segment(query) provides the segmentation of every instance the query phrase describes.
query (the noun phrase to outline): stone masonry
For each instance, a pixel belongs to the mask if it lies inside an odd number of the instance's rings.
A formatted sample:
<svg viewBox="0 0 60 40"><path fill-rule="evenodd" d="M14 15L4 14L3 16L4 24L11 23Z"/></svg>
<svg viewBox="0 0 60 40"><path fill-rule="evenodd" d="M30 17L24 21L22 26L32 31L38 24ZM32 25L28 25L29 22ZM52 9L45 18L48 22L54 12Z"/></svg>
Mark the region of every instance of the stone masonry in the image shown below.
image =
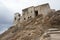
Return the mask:
<svg viewBox="0 0 60 40"><path fill-rule="evenodd" d="M59 36L60 38L60 18L59 20L60 16L60 10L56 11L54 10L56 9L51 9L48 3L45 3L47 4L43 4L38 6L33 6L26 8L22 10L22 17L21 14L17 13L15 13L14 18L13 26L12 26L6 31L2 34L0 36L0 40L60 40Z"/></svg>

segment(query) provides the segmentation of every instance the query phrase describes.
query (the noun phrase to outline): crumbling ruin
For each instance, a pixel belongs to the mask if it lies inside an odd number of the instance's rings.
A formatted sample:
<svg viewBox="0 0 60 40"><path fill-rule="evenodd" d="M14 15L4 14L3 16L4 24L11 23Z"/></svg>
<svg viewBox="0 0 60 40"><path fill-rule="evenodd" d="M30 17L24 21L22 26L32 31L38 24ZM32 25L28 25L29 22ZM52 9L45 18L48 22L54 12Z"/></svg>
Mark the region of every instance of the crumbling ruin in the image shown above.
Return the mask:
<svg viewBox="0 0 60 40"><path fill-rule="evenodd" d="M59 20L60 16L60 10L56 11L54 10L56 9L51 9L48 3L45 3L47 4L43 4L35 7L34 6L30 7L27 8L22 10L22 17L19 13L15 13L14 19L14 23L12 27L11 27L6 31L2 34L0 36L0 40L60 40L59 36L60 38L60 18ZM55 36L56 36L56 37L55 38Z"/></svg>

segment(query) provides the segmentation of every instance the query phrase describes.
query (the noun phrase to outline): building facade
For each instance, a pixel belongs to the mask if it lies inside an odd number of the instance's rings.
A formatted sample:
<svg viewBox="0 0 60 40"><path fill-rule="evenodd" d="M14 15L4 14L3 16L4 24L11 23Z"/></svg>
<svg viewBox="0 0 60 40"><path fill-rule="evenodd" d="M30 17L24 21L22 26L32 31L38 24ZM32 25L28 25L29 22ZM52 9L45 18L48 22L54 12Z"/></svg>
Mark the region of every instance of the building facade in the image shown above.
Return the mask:
<svg viewBox="0 0 60 40"><path fill-rule="evenodd" d="M43 15L44 18L48 13L52 11L52 10L47 2L46 4L44 4L37 6L34 7L34 6L29 7L22 10L22 16L18 16L21 14L17 13L15 15L14 22L17 23L19 21L21 23L28 20L32 19L39 15Z"/></svg>

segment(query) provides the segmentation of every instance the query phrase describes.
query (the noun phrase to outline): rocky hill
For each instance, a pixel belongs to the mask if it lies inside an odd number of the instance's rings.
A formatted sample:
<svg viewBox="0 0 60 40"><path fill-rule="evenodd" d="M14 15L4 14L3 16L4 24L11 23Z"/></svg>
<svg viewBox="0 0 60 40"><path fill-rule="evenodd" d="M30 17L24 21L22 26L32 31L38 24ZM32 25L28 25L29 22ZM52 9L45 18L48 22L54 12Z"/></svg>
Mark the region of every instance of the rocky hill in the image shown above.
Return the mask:
<svg viewBox="0 0 60 40"><path fill-rule="evenodd" d="M48 39L45 39L42 37L45 32L49 29L51 28L55 28L59 29L60 27L60 18L59 20L60 16L60 10L59 10L55 12L48 13L44 19L43 16L44 15L39 15L33 19L23 22L22 24L18 23L15 25L11 27L6 31L2 34L0 36L0 40L46 40ZM49 35L48 35L44 37L49 37ZM41 39L41 38L42 38L43 39Z"/></svg>

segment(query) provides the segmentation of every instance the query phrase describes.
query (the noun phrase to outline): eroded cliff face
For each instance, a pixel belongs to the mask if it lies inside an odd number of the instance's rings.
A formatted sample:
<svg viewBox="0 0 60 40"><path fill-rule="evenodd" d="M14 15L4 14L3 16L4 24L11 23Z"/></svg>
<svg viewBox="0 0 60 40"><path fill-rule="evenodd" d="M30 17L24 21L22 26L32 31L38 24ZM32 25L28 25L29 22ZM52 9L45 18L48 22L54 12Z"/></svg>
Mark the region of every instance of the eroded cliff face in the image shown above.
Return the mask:
<svg viewBox="0 0 60 40"><path fill-rule="evenodd" d="M39 15L33 19L31 19L20 24L19 22L15 25L11 27L5 32L1 35L0 36L0 40L41 40L41 39L42 38L42 39L43 40L47 40L49 39L45 39L43 38L42 37L42 36L48 29L53 28L60 28L59 25L60 27L60 18L59 20L60 16L60 11L57 11L53 13L52 12L45 16L47 17L43 18L43 14L42 16L40 15Z"/></svg>

